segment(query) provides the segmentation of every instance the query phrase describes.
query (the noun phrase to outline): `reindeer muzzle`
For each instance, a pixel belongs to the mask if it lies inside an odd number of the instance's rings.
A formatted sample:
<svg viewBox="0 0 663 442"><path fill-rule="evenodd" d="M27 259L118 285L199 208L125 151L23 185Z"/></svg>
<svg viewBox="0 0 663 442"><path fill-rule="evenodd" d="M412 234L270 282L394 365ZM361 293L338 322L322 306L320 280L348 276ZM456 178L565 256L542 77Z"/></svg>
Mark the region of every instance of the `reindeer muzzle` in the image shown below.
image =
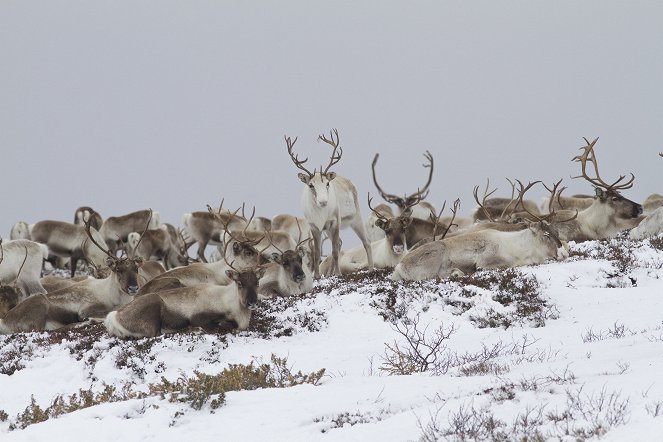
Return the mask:
<svg viewBox="0 0 663 442"><path fill-rule="evenodd" d="M131 295L135 295L138 291L139 287L136 285L131 285L127 287L127 293Z"/></svg>
<svg viewBox="0 0 663 442"><path fill-rule="evenodd" d="M639 204L636 204L634 207L632 215L633 218L636 218L643 214L643 206Z"/></svg>
<svg viewBox="0 0 663 442"><path fill-rule="evenodd" d="M257 303L252 303L248 304L247 308L249 309L247 310L253 311L257 309Z"/></svg>
<svg viewBox="0 0 663 442"><path fill-rule="evenodd" d="M394 253L398 254L402 254L404 251L404 246L402 245L394 245L392 248Z"/></svg>

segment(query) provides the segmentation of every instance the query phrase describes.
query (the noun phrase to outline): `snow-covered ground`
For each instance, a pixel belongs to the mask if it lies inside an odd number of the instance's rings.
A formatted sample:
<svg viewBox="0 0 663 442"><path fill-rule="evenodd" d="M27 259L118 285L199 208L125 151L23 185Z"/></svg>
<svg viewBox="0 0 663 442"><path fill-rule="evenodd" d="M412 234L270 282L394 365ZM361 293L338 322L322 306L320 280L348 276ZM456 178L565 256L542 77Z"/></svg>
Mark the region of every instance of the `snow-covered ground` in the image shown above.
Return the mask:
<svg viewBox="0 0 663 442"><path fill-rule="evenodd" d="M461 280L395 285L383 271L342 280L323 280L305 298L264 302L250 332L223 335L184 333L153 339L123 341L107 336L98 324L67 333L36 333L0 337L0 441L81 440L111 441L180 440L306 441L395 440L579 440L599 436L604 440L625 441L657 440L663 432L663 258L660 241L621 241L591 242L572 246L572 257L568 261L499 272L482 272ZM269 363L271 355L285 357L293 372L311 373L325 368L321 381L282 388L267 388L226 392L224 405L213 409L214 394L195 408L180 395L180 401L148 393L150 385L194 377L196 372L214 375L233 364ZM101 393L109 385L135 393L133 398L89 406L22 428L61 396L64 400L81 390Z"/></svg>

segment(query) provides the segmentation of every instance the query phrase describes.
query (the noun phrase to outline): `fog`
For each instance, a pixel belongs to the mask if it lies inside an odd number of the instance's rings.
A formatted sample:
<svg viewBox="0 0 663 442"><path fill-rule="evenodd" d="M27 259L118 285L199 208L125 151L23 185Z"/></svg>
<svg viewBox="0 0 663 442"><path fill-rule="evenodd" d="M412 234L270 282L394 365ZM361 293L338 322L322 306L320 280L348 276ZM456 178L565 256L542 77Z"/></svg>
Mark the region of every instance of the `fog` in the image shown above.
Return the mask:
<svg viewBox="0 0 663 442"><path fill-rule="evenodd" d="M91 205L105 217L150 207L160 212L162 220L179 226L182 214L218 204L222 197L230 209L244 202L265 217L281 213L302 214L299 202L303 186L286 151L284 135L299 136L295 149L314 166L327 163L330 149L316 137L338 127L344 154L333 170L355 182L366 218L366 193L376 194L369 171L374 154L380 152L379 183L390 193L412 193L426 181L423 153L429 149L436 161L429 201L437 206L460 197L462 215L473 209L472 188L489 178L506 195L506 177L551 182L563 177L569 194L593 192L587 181L569 179L581 170L571 159L584 143L581 137L600 137L596 149L602 176L608 181L633 171L636 177L633 188L623 194L639 202L652 192L663 192L659 179L663 161L657 154L663 150L663 3L651 1L509 1L328 2L146 1L4 1L0 5L0 158L2 162L0 232L6 238L13 222L52 219L72 221L76 206Z"/></svg>

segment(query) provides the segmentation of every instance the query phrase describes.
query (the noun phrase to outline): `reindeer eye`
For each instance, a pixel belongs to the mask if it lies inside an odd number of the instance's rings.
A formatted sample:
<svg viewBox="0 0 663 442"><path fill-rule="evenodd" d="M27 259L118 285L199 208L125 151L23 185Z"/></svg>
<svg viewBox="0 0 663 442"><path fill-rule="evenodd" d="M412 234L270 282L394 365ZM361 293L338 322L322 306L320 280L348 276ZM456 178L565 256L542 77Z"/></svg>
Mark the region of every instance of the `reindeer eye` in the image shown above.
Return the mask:
<svg viewBox="0 0 663 442"><path fill-rule="evenodd" d="M309 184L309 188L313 190L314 189L314 185L313 184Z"/></svg>

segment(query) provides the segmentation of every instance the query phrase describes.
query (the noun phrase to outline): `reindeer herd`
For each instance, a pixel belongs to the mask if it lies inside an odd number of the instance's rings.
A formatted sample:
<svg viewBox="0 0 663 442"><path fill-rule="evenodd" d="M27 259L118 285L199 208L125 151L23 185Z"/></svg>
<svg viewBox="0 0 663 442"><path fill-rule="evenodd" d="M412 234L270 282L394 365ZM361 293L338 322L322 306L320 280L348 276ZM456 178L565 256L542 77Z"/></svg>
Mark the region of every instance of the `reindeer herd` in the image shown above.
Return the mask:
<svg viewBox="0 0 663 442"><path fill-rule="evenodd" d="M377 153L372 163L372 181L385 202L397 206L397 215L387 203L375 205L369 194L368 203L371 213L365 224L362 218L358 193L352 182L330 170L344 155L337 129L329 134L317 138L332 149L327 167L310 171L294 151L297 138L285 137L287 152L305 186L301 198L303 217L282 213L270 219L246 214L244 205L233 212L220 206L183 215L181 230L161 221L158 211L144 210L103 220L90 206L76 209L73 223L45 219L30 225L20 221L11 228L11 241L0 241L0 334L45 330L103 321L109 333L121 337L148 337L192 327L214 330L230 328L246 329L260 299L305 294L312 289L314 279L324 276L339 276L365 269L393 268L392 280L416 280L464 275L482 269L506 268L568 258L567 242L609 238L636 226L663 205L663 196L652 195L644 206L624 198L620 192L633 186L635 176L621 176L611 184L600 177L595 150L596 140L586 142L581 154L572 159L581 164L581 176L594 187L595 195L562 196L561 179L550 186L538 182L511 181L511 198L494 198L488 182L481 198L478 185L473 192L478 206L469 218L458 217L459 201L453 203L450 216L443 216L446 203L439 212L426 201L433 177L434 160L430 152L424 153L428 175L425 185L404 198L384 191L377 181ZM361 245L343 251L339 232L349 226L360 240ZM540 208L525 194L540 183L550 192ZM69 268L69 277L43 275L46 261L55 268ZM322 259L323 237L331 242L331 254ZM188 248L197 243L196 259L189 257ZM86 267L86 276L75 276L80 265ZM213 255L205 254L209 245L215 248Z"/></svg>

